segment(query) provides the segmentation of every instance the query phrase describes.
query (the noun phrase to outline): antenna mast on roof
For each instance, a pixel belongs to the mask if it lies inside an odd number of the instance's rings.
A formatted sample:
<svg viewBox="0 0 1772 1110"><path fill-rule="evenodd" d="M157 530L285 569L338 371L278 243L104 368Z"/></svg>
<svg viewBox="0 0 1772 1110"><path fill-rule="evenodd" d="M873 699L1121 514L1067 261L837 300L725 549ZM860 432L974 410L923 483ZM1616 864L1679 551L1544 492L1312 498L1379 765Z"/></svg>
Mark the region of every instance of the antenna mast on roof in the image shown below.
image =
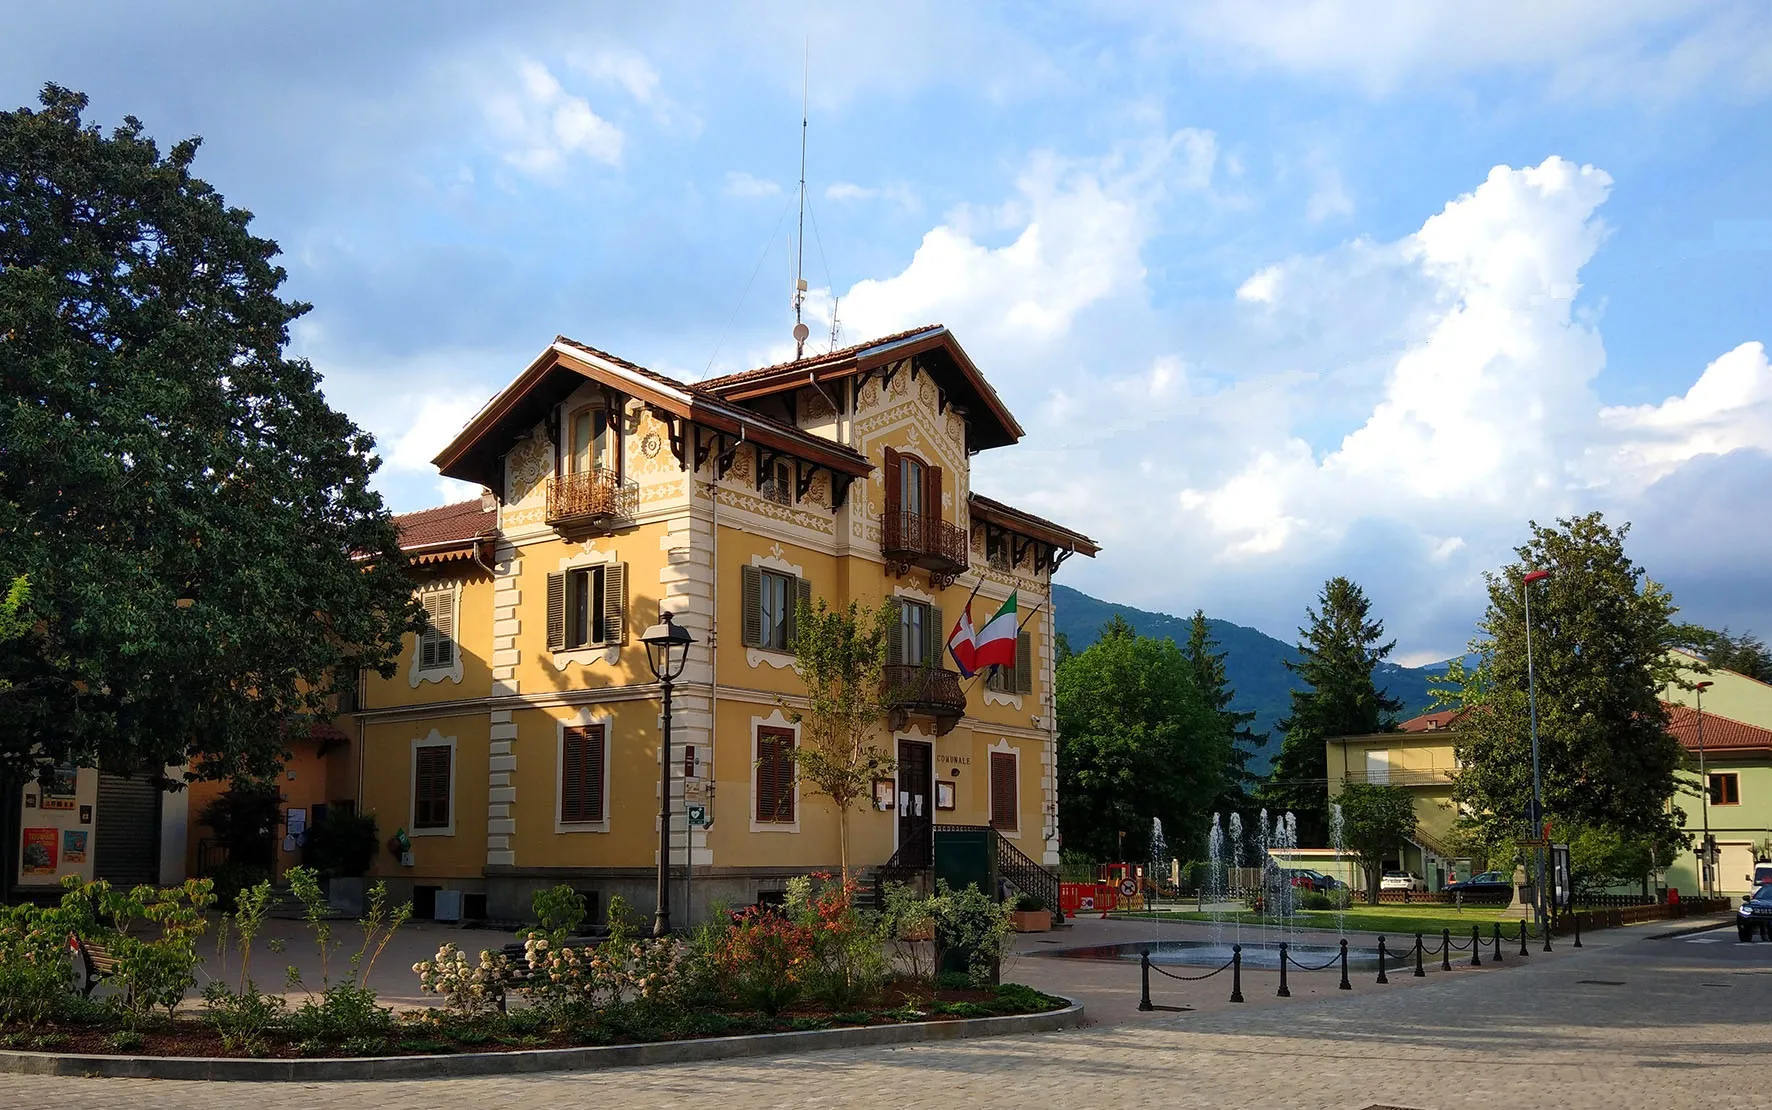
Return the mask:
<svg viewBox="0 0 1772 1110"><path fill-rule="evenodd" d="M806 163L809 90L809 39L808 35L803 70L802 144L799 189L799 215L793 303L796 322L793 331L796 347L796 362L804 357L804 347L811 330L802 322L802 306L808 286L803 274L804 252L803 248L806 201Z"/></svg>

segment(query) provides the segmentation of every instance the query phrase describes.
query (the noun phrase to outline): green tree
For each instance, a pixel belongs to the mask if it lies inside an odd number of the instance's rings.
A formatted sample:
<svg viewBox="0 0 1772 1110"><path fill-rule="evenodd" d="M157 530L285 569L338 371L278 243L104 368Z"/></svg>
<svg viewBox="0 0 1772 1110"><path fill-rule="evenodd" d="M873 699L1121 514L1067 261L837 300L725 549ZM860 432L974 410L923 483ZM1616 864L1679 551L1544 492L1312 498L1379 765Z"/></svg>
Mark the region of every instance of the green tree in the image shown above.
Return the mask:
<svg viewBox="0 0 1772 1110"><path fill-rule="evenodd" d="M1471 648L1480 662L1455 674L1454 703L1468 711L1454 735L1460 768L1453 782L1463 830L1473 845L1493 850L1522 836L1532 784L1524 589L1532 589L1532 659L1536 680L1544 815L1575 826L1608 829L1627 839L1670 845L1680 842L1678 809L1670 809L1682 756L1659 695L1677 673L1666 652L1675 607L1669 594L1626 555L1627 525L1613 528L1596 512L1548 527L1531 523L1532 537L1516 550L1518 560L1487 576L1489 604ZM1548 569L1549 577L1525 587L1525 572Z"/></svg>
<svg viewBox="0 0 1772 1110"><path fill-rule="evenodd" d="M289 326L308 306L279 299L278 246L249 232L250 217L190 173L199 140L182 140L164 156L133 117L108 135L82 121L86 97L50 84L41 94L43 109L0 113L0 521L7 573L28 575L30 590L19 615L28 630L0 647L0 753L15 767L75 760L128 772L201 759L214 775L268 775L280 761L288 730L326 712L334 676L369 667L390 675L403 632L417 625L393 524L370 483L372 439L325 403L313 367L283 354Z"/></svg>
<svg viewBox="0 0 1772 1110"><path fill-rule="evenodd" d="M1703 657L1709 667L1733 672L1763 682L1772 682L1772 653L1760 638L1750 633L1733 634L1727 627L1719 631L1692 624L1677 625L1674 635L1675 645L1693 650Z"/></svg>
<svg viewBox="0 0 1772 1110"><path fill-rule="evenodd" d="M1378 904L1382 867L1385 859L1397 853L1404 841L1415 833L1417 822L1411 793L1407 787L1382 784L1348 783L1336 800L1342 810L1344 844L1365 872L1367 900L1373 904Z"/></svg>
<svg viewBox="0 0 1772 1110"><path fill-rule="evenodd" d="M1148 859L1152 818L1162 819L1169 842L1180 845L1201 837L1228 763L1229 735L1214 710L1198 696L1186 657L1172 640L1139 636L1118 616L1104 626L1096 643L1065 661L1057 670L1058 766L1060 817L1067 850L1081 850L1098 858Z"/></svg>
<svg viewBox="0 0 1772 1110"><path fill-rule="evenodd" d="M1248 761L1265 740L1246 727L1257 715L1253 712L1238 712L1230 708L1236 693L1230 686L1224 662L1228 654L1213 650L1217 647L1204 611L1197 609L1190 622L1189 639L1183 650L1197 696L1215 713L1228 738L1228 752L1222 787L1211 808L1217 812L1245 811L1251 808L1256 778L1247 768Z"/></svg>
<svg viewBox="0 0 1772 1110"><path fill-rule="evenodd" d="M853 601L843 608L832 608L821 598L813 605L798 606L793 644L798 672L806 690L806 707L789 710L790 719L802 725L801 741L793 753L797 771L812 792L829 798L838 811L839 850L843 879L848 880L849 841L848 818L851 811L871 800L873 779L891 774L896 762L878 742L888 710L882 685L889 631L897 612L890 603L870 608Z"/></svg>
<svg viewBox="0 0 1772 1110"><path fill-rule="evenodd" d="M1309 627L1300 629L1299 660L1285 664L1308 688L1291 692L1291 715L1278 723L1284 735L1280 752L1260 795L1269 808L1290 810L1296 814L1301 844L1323 845L1328 835L1326 739L1391 731L1403 703L1376 687L1373 672L1394 648L1395 641L1383 641L1383 621L1371 619L1371 603L1359 586L1343 576L1327 580L1315 609L1307 608Z"/></svg>

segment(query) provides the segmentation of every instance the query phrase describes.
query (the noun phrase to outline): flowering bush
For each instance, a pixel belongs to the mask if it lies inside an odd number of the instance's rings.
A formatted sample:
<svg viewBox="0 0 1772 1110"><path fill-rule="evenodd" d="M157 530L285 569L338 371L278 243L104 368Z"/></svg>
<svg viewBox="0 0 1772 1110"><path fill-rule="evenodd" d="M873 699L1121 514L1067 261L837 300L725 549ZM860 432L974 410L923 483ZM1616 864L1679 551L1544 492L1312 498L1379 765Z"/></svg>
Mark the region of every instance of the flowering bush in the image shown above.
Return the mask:
<svg viewBox="0 0 1772 1110"><path fill-rule="evenodd" d="M481 1016L499 1011L504 998L504 983L510 971L510 962L500 953L482 950L477 966L451 942L440 947L432 960L415 963L412 969L419 977L422 991L439 995L448 1009L465 1016Z"/></svg>
<svg viewBox="0 0 1772 1110"><path fill-rule="evenodd" d="M789 880L786 903L790 916L810 932L813 965L806 977L806 992L816 999L843 1010L878 997L889 976L890 964L884 950L881 916L857 907L858 884L853 878L834 883L829 872ZM814 882L822 884L815 892Z"/></svg>
<svg viewBox="0 0 1772 1110"><path fill-rule="evenodd" d="M714 957L738 1001L773 1017L798 999L816 965L811 927L778 914L755 908L742 912L715 949Z"/></svg>

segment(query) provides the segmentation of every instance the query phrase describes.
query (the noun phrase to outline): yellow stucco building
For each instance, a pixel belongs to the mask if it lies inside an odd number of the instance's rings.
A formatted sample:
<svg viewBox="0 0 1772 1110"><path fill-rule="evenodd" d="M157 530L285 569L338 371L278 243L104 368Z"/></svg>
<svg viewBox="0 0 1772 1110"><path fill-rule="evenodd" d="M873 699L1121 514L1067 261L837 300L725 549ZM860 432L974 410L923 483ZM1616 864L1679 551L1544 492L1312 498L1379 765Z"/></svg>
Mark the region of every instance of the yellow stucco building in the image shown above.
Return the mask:
<svg viewBox="0 0 1772 1110"><path fill-rule="evenodd" d="M652 908L659 835L660 690L637 636L668 610L696 641L674 695L670 836L676 884L698 921L713 903L747 904L782 888L788 876L838 865L836 811L797 782L784 749L800 741L791 710L803 691L789 647L798 600L895 602L898 615L888 660L898 704L880 744L898 760L875 805L850 816L851 864L876 867L937 823L995 827L1006 844L1045 867L1058 864L1051 575L1068 555L1097 553L1088 537L972 492L971 456L1015 444L1023 431L947 329L934 325L818 357L689 385L571 340L557 339L481 410L436 460L440 473L485 487L483 498L398 518L430 628L408 643L393 678L367 677L353 723L358 807L377 816L383 839L403 828L411 851L381 850L372 873L424 908L459 891L471 917L522 918L534 890L566 881L591 896L599 915L618 892L643 911ZM985 618L1014 591L1025 619L1015 672L963 681L943 652L949 629L975 587L974 618Z"/></svg>

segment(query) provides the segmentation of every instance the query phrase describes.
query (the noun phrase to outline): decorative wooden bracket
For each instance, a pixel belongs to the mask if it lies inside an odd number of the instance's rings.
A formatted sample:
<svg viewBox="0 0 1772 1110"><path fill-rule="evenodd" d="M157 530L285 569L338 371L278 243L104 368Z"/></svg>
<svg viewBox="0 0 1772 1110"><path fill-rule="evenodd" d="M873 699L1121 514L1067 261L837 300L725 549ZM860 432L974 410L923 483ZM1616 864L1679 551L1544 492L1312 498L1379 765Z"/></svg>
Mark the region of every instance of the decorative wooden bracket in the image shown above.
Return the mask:
<svg viewBox="0 0 1772 1110"><path fill-rule="evenodd" d="M1024 542L1021 537L1011 536L1011 566L1019 566L1028 553L1030 548L1034 546L1036 541L1028 539Z"/></svg>
<svg viewBox="0 0 1772 1110"><path fill-rule="evenodd" d="M817 466L796 458L795 462L796 472L796 484L795 493L796 501L803 500L807 495L817 471Z"/></svg>
<svg viewBox="0 0 1772 1110"><path fill-rule="evenodd" d="M736 458L736 451L728 451L727 436L722 433L717 436L716 480L723 480Z"/></svg>
<svg viewBox="0 0 1772 1110"><path fill-rule="evenodd" d="M777 461L783 457L782 452L772 449L759 446L755 448L756 462L755 486L758 491L762 490L766 477L771 474Z"/></svg>
<svg viewBox="0 0 1772 1110"><path fill-rule="evenodd" d="M853 479L852 475L838 474L832 471L832 507L833 511L842 507L846 500Z"/></svg>
<svg viewBox="0 0 1772 1110"><path fill-rule="evenodd" d="M698 472L705 463L717 437L711 437L704 439L698 426L690 425L691 432L695 445L695 468Z"/></svg>

